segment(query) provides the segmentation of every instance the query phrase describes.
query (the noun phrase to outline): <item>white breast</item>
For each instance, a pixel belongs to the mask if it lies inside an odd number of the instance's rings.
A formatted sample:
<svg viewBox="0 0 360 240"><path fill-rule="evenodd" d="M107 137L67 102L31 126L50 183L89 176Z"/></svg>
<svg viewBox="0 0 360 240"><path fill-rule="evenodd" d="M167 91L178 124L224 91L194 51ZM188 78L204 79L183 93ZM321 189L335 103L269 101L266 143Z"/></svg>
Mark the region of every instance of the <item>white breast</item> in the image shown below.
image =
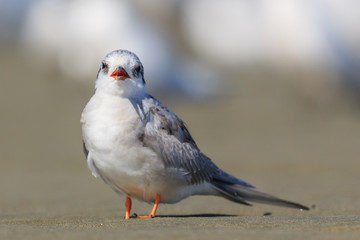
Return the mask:
<svg viewBox="0 0 360 240"><path fill-rule="evenodd" d="M91 159L98 170L100 175L107 179L121 191L131 195L139 195L138 198L149 198L144 195L153 195L147 192L152 191L150 186L154 175L162 172L164 168L163 163L151 149L144 147L138 138L140 133L142 123L138 115L133 106L128 99L116 97L96 95L95 94L84 110L82 116L82 129L84 142L91 155Z"/></svg>
<svg viewBox="0 0 360 240"><path fill-rule="evenodd" d="M112 151L120 145L133 145L136 139L135 127L139 122L139 117L129 101L129 100L122 98L110 96L104 96L95 94L91 99L85 108L82 114L82 127L84 140L89 142L86 142L87 147L105 152Z"/></svg>

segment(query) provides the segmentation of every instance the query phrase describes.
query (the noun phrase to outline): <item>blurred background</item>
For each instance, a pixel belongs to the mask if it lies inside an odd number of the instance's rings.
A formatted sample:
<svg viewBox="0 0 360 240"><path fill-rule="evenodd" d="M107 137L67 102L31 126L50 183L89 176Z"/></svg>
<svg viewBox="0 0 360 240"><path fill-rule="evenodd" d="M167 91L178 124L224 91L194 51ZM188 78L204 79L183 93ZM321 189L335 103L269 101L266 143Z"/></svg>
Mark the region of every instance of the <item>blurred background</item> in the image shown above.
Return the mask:
<svg viewBox="0 0 360 240"><path fill-rule="evenodd" d="M290 1L270 0L156 0L152 1L140 0L127 1L105 0L0 0L0 77L0 165L0 210L3 216L31 217L36 216L114 215L123 216L123 198L119 198L100 180L92 177L83 156L79 119L82 110L94 91L94 82L101 59L109 52L116 49L127 49L136 53L143 63L149 92L175 111L187 124L200 148L223 169L253 184L262 190L308 205L316 204L316 210L331 214L360 213L359 168L360 104L360 2L352 0L294 0ZM267 208L247 208L228 202L215 210L208 205L220 200L211 198L207 204L195 198L173 206L159 208L159 213L176 214L216 212L252 215ZM142 208L147 212L148 205Z"/></svg>

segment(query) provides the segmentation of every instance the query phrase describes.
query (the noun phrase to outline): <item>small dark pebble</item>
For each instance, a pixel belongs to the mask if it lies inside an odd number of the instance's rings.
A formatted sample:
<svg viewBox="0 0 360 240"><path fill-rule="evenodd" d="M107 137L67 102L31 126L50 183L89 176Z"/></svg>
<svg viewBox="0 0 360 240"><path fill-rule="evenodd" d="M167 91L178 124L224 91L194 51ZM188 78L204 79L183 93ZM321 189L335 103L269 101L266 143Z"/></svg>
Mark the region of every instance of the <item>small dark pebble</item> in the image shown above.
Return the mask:
<svg viewBox="0 0 360 240"><path fill-rule="evenodd" d="M310 207L313 209L317 208L316 207L316 205L314 204Z"/></svg>
<svg viewBox="0 0 360 240"><path fill-rule="evenodd" d="M266 212L262 215L265 216L269 216L273 214L270 212Z"/></svg>

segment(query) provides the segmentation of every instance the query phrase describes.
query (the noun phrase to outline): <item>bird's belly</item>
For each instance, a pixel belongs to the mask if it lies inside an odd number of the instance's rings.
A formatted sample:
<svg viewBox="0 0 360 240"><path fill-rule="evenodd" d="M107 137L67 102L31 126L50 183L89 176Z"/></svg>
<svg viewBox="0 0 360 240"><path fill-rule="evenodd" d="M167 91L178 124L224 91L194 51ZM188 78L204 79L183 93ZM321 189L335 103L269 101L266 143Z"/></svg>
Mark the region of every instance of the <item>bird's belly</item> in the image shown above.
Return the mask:
<svg viewBox="0 0 360 240"><path fill-rule="evenodd" d="M151 149L141 146L138 142L133 142L133 144L127 145L118 144L115 149L110 150L108 149L98 149L91 152L93 161L101 176L106 179L119 190L129 195L139 196L137 198L150 198L145 196L154 184L154 176L158 176L162 174L164 170L164 166L163 163Z"/></svg>
<svg viewBox="0 0 360 240"><path fill-rule="evenodd" d="M198 193L198 186L189 186L185 174L178 169L170 169L165 167L161 159L150 149L144 147L140 148L134 148L133 150L125 149L120 153L114 155L117 157L112 156L112 154L98 158L94 153L94 163L99 170L99 173L109 185L116 190L143 201L150 202L154 202L157 195L161 195L161 202L166 203L175 203L191 195Z"/></svg>
<svg viewBox="0 0 360 240"><path fill-rule="evenodd" d="M188 186L185 177L181 174L170 173L164 166L162 162L156 158L150 159L148 157L145 163L138 159L133 159L129 161L123 161L123 164L111 164L112 168L103 164L109 164L103 162L99 164L101 173L114 185L122 192L132 197L148 202L153 202L158 194L161 196L161 202L172 203L177 202L193 194L193 192Z"/></svg>

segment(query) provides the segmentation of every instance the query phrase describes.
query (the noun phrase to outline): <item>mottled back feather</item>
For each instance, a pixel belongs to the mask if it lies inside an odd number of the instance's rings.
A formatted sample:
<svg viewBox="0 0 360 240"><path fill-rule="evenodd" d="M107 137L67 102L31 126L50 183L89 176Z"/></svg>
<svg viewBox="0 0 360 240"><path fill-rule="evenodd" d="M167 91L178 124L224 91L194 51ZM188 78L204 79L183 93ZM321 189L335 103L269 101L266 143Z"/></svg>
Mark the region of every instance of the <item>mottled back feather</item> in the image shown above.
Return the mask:
<svg viewBox="0 0 360 240"><path fill-rule="evenodd" d="M141 106L143 109L145 114L143 119L145 128L142 137L143 144L152 149L161 157L166 167L183 170L184 174L189 176L189 183L194 184L198 184L207 181L211 181L218 168L213 162L200 151L188 130L184 122L169 109L152 97L151 96L142 100Z"/></svg>

